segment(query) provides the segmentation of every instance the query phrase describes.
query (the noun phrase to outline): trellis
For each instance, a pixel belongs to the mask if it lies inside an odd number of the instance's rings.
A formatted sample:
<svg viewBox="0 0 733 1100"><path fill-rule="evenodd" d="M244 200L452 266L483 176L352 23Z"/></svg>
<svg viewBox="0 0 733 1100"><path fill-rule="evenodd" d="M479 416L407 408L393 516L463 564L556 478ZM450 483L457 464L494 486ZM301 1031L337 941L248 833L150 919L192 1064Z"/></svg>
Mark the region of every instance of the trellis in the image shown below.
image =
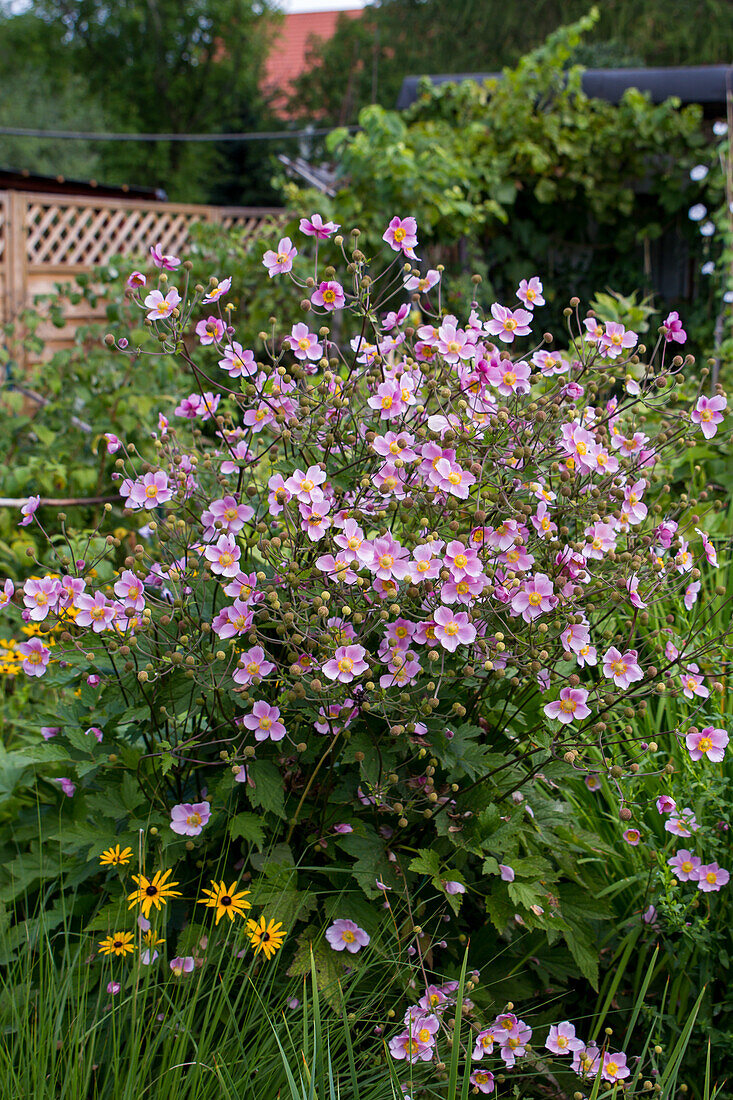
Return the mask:
<svg viewBox="0 0 733 1100"><path fill-rule="evenodd" d="M68 281L119 256L133 260L144 258L150 245L159 242L165 252L185 251L193 224L208 223L239 231L244 242L270 225L274 235L288 217L282 209L193 205L121 199L62 196L9 190L0 192L0 324L14 320L40 294L52 293L56 283ZM103 305L93 314L87 304L67 309L65 328L59 329L47 323L38 332L50 353L71 343L75 327L88 324L103 315Z"/></svg>

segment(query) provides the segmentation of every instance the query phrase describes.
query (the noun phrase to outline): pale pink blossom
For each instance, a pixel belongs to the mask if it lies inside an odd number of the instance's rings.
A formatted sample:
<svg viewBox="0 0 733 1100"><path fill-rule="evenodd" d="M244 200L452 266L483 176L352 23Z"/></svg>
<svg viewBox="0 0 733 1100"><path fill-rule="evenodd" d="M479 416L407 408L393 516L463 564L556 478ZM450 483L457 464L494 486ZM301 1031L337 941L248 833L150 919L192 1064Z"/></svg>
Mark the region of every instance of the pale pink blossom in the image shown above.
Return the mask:
<svg viewBox="0 0 733 1100"><path fill-rule="evenodd" d="M724 420L723 411L727 406L726 396L717 395L711 398L703 396L699 398L691 415L692 422L698 425L706 439L712 439L718 431L718 425Z"/></svg>
<svg viewBox="0 0 733 1100"><path fill-rule="evenodd" d="M499 336L500 340L507 343L513 342L516 336L524 336L529 334L532 317L531 313L521 308L513 311L495 302L491 307L492 320L486 323L486 333Z"/></svg>
<svg viewBox="0 0 733 1100"><path fill-rule="evenodd" d="M17 649L23 657L22 668L26 675L36 677L44 675L50 659L50 650L38 637L31 637L28 641L20 644Z"/></svg>
<svg viewBox="0 0 733 1100"><path fill-rule="evenodd" d="M668 314L662 326L664 338L668 343L673 341L682 344L686 342L687 335L683 327L677 311L673 311Z"/></svg>
<svg viewBox="0 0 733 1100"><path fill-rule="evenodd" d="M691 759L698 762L703 756L714 762L721 762L724 757L726 747L729 741L729 736L725 729L707 726L701 730L687 733L685 740Z"/></svg>
<svg viewBox="0 0 733 1100"><path fill-rule="evenodd" d="M345 304L345 296L343 288L337 281L322 281L311 296L311 301L313 305L318 306L328 311L336 311L344 308Z"/></svg>
<svg viewBox="0 0 733 1100"><path fill-rule="evenodd" d="M234 603L221 609L213 619L212 628L215 634L222 639L226 639L240 636L248 631L252 626L254 615L247 603L239 599L235 599ZM242 676L240 669L233 674L236 683L246 683L251 682Z"/></svg>
<svg viewBox="0 0 733 1100"><path fill-rule="evenodd" d="M340 228L339 224L330 221L324 222L320 214L316 213L309 218L301 218L299 224L299 229L304 235L314 237L318 239L327 239Z"/></svg>
<svg viewBox="0 0 733 1100"><path fill-rule="evenodd" d="M591 712L586 703L589 693L584 689L578 688L574 689L568 687L561 690L559 699L544 706L543 711L550 719L556 719L565 725L573 721L581 720L589 716Z"/></svg>
<svg viewBox="0 0 733 1100"><path fill-rule="evenodd" d="M635 347L638 342L638 335L632 331L627 331L624 326L616 322L607 322L604 333L600 338L600 347L607 358L617 358L625 351Z"/></svg>
<svg viewBox="0 0 733 1100"><path fill-rule="evenodd" d="M23 518L19 522L18 526L28 526L32 521L36 511L40 504L41 496L30 496L27 502L21 508L21 514Z"/></svg>
<svg viewBox="0 0 733 1100"><path fill-rule="evenodd" d="M231 277L227 277L209 288L203 299L203 304L210 304L216 302L227 293L231 287L232 281Z"/></svg>
<svg viewBox="0 0 733 1100"><path fill-rule="evenodd" d="M317 335L311 332L305 323L299 322L292 326L289 342L294 355L299 361L311 360L315 361L321 358L323 354L323 347Z"/></svg>
<svg viewBox="0 0 733 1100"><path fill-rule="evenodd" d="M276 742L282 740L286 733L285 725L280 721L280 711L277 706L273 706L263 701L258 701L253 704L252 712L242 719L242 725L254 732L256 742L271 740Z"/></svg>
<svg viewBox="0 0 733 1100"><path fill-rule="evenodd" d="M293 262L298 253L296 248L289 237L284 237L278 242L277 251L270 250L266 251L263 257L263 263L267 270L269 278L272 278L279 274L288 272L292 270Z"/></svg>
<svg viewBox="0 0 733 1100"><path fill-rule="evenodd" d="M716 892L720 890L722 886L727 884L730 879L730 875L728 871L718 866L717 861L707 865L701 865L698 869L697 885L699 890L703 892Z"/></svg>
<svg viewBox="0 0 733 1100"><path fill-rule="evenodd" d="M545 300L543 296L543 287L542 283L538 277L534 276L530 280L522 279L516 292L516 295L527 309L531 310L536 306L540 306L545 304Z"/></svg>
<svg viewBox="0 0 733 1100"><path fill-rule="evenodd" d="M218 363L219 367L224 370L233 378L249 377L257 372L257 367L254 356L253 351L243 349L242 345L235 341L224 350L224 356Z"/></svg>
<svg viewBox="0 0 733 1100"><path fill-rule="evenodd" d="M242 686L247 686L267 676L275 667L274 663L267 660L261 646L255 646L241 653L237 664L237 668L233 674L233 680Z"/></svg>
<svg viewBox="0 0 733 1100"><path fill-rule="evenodd" d="M672 858L668 859L667 862L678 880L683 882L690 881L697 881L699 874L699 870L702 864L702 860L687 849L679 849Z"/></svg>
<svg viewBox="0 0 733 1100"><path fill-rule="evenodd" d="M177 834L190 837L199 835L210 819L210 805L207 800L196 804L183 803L172 807L170 827Z"/></svg>
<svg viewBox="0 0 733 1100"><path fill-rule="evenodd" d="M617 648L612 646L607 650L602 659L603 663L603 673L605 677L613 680L615 686L625 690L629 688L631 683L644 679L644 674L638 662L638 654L636 650L628 650L622 654Z"/></svg>
<svg viewBox="0 0 733 1100"><path fill-rule="evenodd" d="M570 1022L566 1021L551 1026L548 1037L545 1043L545 1048L558 1055L570 1054L583 1048L583 1042L575 1036L575 1027Z"/></svg>
<svg viewBox="0 0 733 1100"><path fill-rule="evenodd" d="M181 299L179 293L175 288L171 288L165 296L157 289L151 292L145 299L144 303L148 310L147 319L152 321L166 319L171 316L180 303Z"/></svg>
<svg viewBox="0 0 733 1100"><path fill-rule="evenodd" d="M602 1080L610 1082L616 1082L624 1079L630 1076L631 1071L627 1064L627 1058L626 1054L622 1052L614 1053L605 1052L603 1056L602 1070L601 1071Z"/></svg>
<svg viewBox="0 0 733 1100"><path fill-rule="evenodd" d="M414 248L417 244L417 223L415 218L411 216L403 219L395 215L391 220L382 238L394 251L401 252L409 258L415 259Z"/></svg>
<svg viewBox="0 0 733 1100"><path fill-rule="evenodd" d="M370 936L353 921L349 919L342 918L334 921L332 925L326 931L326 938L332 949L339 952L345 950L352 954L357 953L362 947L366 947L370 941Z"/></svg>
<svg viewBox="0 0 733 1100"><path fill-rule="evenodd" d="M530 622L549 611L555 606L557 599L554 595L553 583L546 574L538 573L524 583L523 587L512 596L511 602L512 610L523 618L525 622Z"/></svg>
<svg viewBox="0 0 733 1100"><path fill-rule="evenodd" d="M184 956L171 959L169 965L172 972L175 977L180 977L185 974L193 972L195 963L194 956Z"/></svg>
<svg viewBox="0 0 733 1100"><path fill-rule="evenodd" d="M494 1075L491 1071L485 1070L475 1070L470 1075L469 1080L480 1093L489 1094L493 1092L495 1088L494 1079Z"/></svg>
<svg viewBox="0 0 733 1100"><path fill-rule="evenodd" d="M225 334L226 328L223 322L218 318L214 316L210 316L205 320L201 320L196 326L195 331L199 338L201 344L205 346L220 342Z"/></svg>
<svg viewBox="0 0 733 1100"><path fill-rule="evenodd" d="M341 646L336 649L334 656L323 665L322 671L329 679L348 684L368 670L368 665L364 658L367 652L362 646L355 644L353 645Z"/></svg>
<svg viewBox="0 0 733 1100"><path fill-rule="evenodd" d="M209 565L211 572L217 575L227 577L234 577L238 574L241 551L234 537L228 534L221 534L215 543L206 547L204 551L204 556Z"/></svg>
<svg viewBox="0 0 733 1100"><path fill-rule="evenodd" d="M77 599L76 605L78 610L75 621L77 626L86 627L92 626L93 632L100 633L110 628L117 615L117 606L113 603L109 602L101 591L97 591L94 595L83 593Z"/></svg>
<svg viewBox="0 0 733 1100"><path fill-rule="evenodd" d="M174 271L181 263L181 259L172 254L164 254L162 250L162 243L158 242L155 246L151 246L150 253L153 264L158 268L168 271Z"/></svg>
<svg viewBox="0 0 733 1100"><path fill-rule="evenodd" d="M446 606L442 606L433 613L433 621L435 625L435 637L443 647L450 652L455 652L459 645L466 645L472 643L476 637L476 630L470 621L466 612L455 613Z"/></svg>

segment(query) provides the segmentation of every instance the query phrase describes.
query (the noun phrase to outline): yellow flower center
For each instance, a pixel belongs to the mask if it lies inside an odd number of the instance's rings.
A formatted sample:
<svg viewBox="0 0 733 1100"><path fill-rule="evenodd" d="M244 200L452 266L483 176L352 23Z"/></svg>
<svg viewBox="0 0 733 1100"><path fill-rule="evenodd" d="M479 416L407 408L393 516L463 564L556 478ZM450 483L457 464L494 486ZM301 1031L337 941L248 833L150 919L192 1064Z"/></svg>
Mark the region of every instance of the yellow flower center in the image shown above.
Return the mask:
<svg viewBox="0 0 733 1100"><path fill-rule="evenodd" d="M503 383L506 385L511 386L515 384L517 379L515 372L511 371L507 371L503 376Z"/></svg>
<svg viewBox="0 0 733 1100"><path fill-rule="evenodd" d="M456 471L452 471L449 475L448 480L453 485L459 485L462 480L462 474Z"/></svg>
<svg viewBox="0 0 733 1100"><path fill-rule="evenodd" d="M422 1028L418 1033L418 1038L420 1042L425 1043L429 1043L431 1040L431 1035L430 1031L426 1028Z"/></svg>
<svg viewBox="0 0 733 1100"><path fill-rule="evenodd" d="M353 932L349 930L345 930L342 934L342 939L347 943L351 943L355 942L355 936Z"/></svg>
<svg viewBox="0 0 733 1100"><path fill-rule="evenodd" d="M300 338L298 342L298 346L300 350L307 351L310 346L310 340L307 338Z"/></svg>
<svg viewBox="0 0 733 1100"><path fill-rule="evenodd" d="M197 827L197 826L201 825L202 821L201 815L195 812L186 817L186 821L187 825L193 826Z"/></svg>
<svg viewBox="0 0 733 1100"><path fill-rule="evenodd" d="M627 665L623 660L619 659L611 663L611 667L615 675L619 675L624 674L627 670Z"/></svg>
<svg viewBox="0 0 733 1100"><path fill-rule="evenodd" d="M425 560L420 560L417 564L416 568L418 572L426 572L430 567L430 562Z"/></svg>
<svg viewBox="0 0 733 1100"><path fill-rule="evenodd" d="M556 1040L558 1046L563 1049L568 1045L568 1041L567 1037L563 1036L558 1036Z"/></svg>
<svg viewBox="0 0 733 1100"><path fill-rule="evenodd" d="M228 551L226 551L220 555L219 560L219 564L224 567L228 567L233 564L234 560L233 555Z"/></svg>
<svg viewBox="0 0 733 1100"><path fill-rule="evenodd" d="M328 289L323 292L323 298L324 302L333 303L336 297L335 293L332 289Z"/></svg>
<svg viewBox="0 0 733 1100"><path fill-rule="evenodd" d="M702 737L698 743L698 749L704 753L708 751L712 748L712 740L708 737Z"/></svg>
<svg viewBox="0 0 733 1100"><path fill-rule="evenodd" d="M389 554L383 554L379 559L379 564L381 568L390 568L394 563L394 557Z"/></svg>
<svg viewBox="0 0 733 1100"><path fill-rule="evenodd" d="M349 672L353 669L354 661L348 657L344 656L337 663L340 672Z"/></svg>
<svg viewBox="0 0 733 1100"><path fill-rule="evenodd" d="M529 604L534 607L540 606L542 601L542 594L538 592L531 592L529 595Z"/></svg>
<svg viewBox="0 0 733 1100"><path fill-rule="evenodd" d="M561 701L560 709L565 713L574 713L578 703L571 699L566 699Z"/></svg>
<svg viewBox="0 0 733 1100"><path fill-rule="evenodd" d="M692 862L688 860L681 865L681 869L684 873L688 874L692 872L693 866Z"/></svg>
<svg viewBox="0 0 733 1100"><path fill-rule="evenodd" d="M394 230L393 236L395 241L399 243L403 241L406 237L406 231L403 227L399 227Z"/></svg>
<svg viewBox="0 0 733 1100"><path fill-rule="evenodd" d="M390 409L392 405L393 400L391 396L387 395L382 398L381 405L383 409Z"/></svg>
<svg viewBox="0 0 733 1100"><path fill-rule="evenodd" d="M711 871L706 874L705 879L707 883L712 885L716 884L717 880L717 874Z"/></svg>
<svg viewBox="0 0 733 1100"><path fill-rule="evenodd" d="M712 418L712 411L708 409L703 409L700 413L700 417L703 422L709 422Z"/></svg>
<svg viewBox="0 0 733 1100"><path fill-rule="evenodd" d="M94 606L90 611L90 615L93 619L97 620L104 617L104 607Z"/></svg>
<svg viewBox="0 0 733 1100"><path fill-rule="evenodd" d="M514 331L517 327L517 322L514 318L510 318L504 321L504 326L507 331Z"/></svg>
<svg viewBox="0 0 733 1100"><path fill-rule="evenodd" d="M157 495L158 489L156 485L152 484L146 487L145 492L146 497L149 499L155 498Z"/></svg>
<svg viewBox="0 0 733 1100"><path fill-rule="evenodd" d="M314 488L314 483L311 479L305 478L301 482L301 490L309 492Z"/></svg>
<svg viewBox="0 0 733 1100"><path fill-rule="evenodd" d="M267 716L264 716L259 719L259 728L263 730L267 730L271 728L273 722L271 718Z"/></svg>
<svg viewBox="0 0 733 1100"><path fill-rule="evenodd" d="M444 627L446 635L452 636L458 633L459 629L459 625L455 621L451 621Z"/></svg>
<svg viewBox="0 0 733 1100"><path fill-rule="evenodd" d="M468 560L466 555L462 554L457 554L454 561L456 567L462 569L466 567Z"/></svg>

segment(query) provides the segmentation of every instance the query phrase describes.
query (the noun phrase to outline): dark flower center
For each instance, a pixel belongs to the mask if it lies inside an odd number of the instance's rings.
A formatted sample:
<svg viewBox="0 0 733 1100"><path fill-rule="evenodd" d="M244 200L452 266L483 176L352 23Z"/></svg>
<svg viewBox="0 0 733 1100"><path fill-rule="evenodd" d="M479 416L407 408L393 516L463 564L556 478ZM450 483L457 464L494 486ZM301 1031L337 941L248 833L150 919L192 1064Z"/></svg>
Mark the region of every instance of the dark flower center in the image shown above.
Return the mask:
<svg viewBox="0 0 733 1100"><path fill-rule="evenodd" d="M147 887L145 892L147 896L153 897L158 894L158 888L152 884Z"/></svg>
<svg viewBox="0 0 733 1100"><path fill-rule="evenodd" d="M220 900L220 904L223 906L228 906L232 905L232 898L228 895L223 895Z"/></svg>
<svg viewBox="0 0 733 1100"><path fill-rule="evenodd" d="M261 937L261 941L264 942L268 942L270 939L270 934L266 931L262 933Z"/></svg>
<svg viewBox="0 0 733 1100"><path fill-rule="evenodd" d="M114 948L118 948L122 947L122 941L118 939L113 942L113 946Z"/></svg>

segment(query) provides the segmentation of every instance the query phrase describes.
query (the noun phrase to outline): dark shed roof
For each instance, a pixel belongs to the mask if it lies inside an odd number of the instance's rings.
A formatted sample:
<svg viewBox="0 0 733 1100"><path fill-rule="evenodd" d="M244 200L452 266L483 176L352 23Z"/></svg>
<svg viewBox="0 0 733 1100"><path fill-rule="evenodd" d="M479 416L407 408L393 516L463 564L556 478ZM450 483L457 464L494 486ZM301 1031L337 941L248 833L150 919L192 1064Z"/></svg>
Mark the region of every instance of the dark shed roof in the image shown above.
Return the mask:
<svg viewBox="0 0 733 1100"><path fill-rule="evenodd" d="M163 190L125 184L118 186L101 184L94 180L79 181L66 179L63 175L51 176L34 174L25 169L0 168L0 190L9 190L50 194L115 198L143 199L150 201L165 201L166 196Z"/></svg>
<svg viewBox="0 0 733 1100"><path fill-rule="evenodd" d="M672 96L678 97L683 104L701 104L707 115L725 115L727 92L733 89L733 66L723 65L712 66L626 69L587 69L582 74L582 88L587 95L617 104L627 89L634 88L650 93L653 101L659 103ZM404 79L397 101L397 109L404 109L414 103L418 96L419 76L411 76ZM502 72L429 76L428 79L435 85L466 80L482 81L493 78L502 79Z"/></svg>

